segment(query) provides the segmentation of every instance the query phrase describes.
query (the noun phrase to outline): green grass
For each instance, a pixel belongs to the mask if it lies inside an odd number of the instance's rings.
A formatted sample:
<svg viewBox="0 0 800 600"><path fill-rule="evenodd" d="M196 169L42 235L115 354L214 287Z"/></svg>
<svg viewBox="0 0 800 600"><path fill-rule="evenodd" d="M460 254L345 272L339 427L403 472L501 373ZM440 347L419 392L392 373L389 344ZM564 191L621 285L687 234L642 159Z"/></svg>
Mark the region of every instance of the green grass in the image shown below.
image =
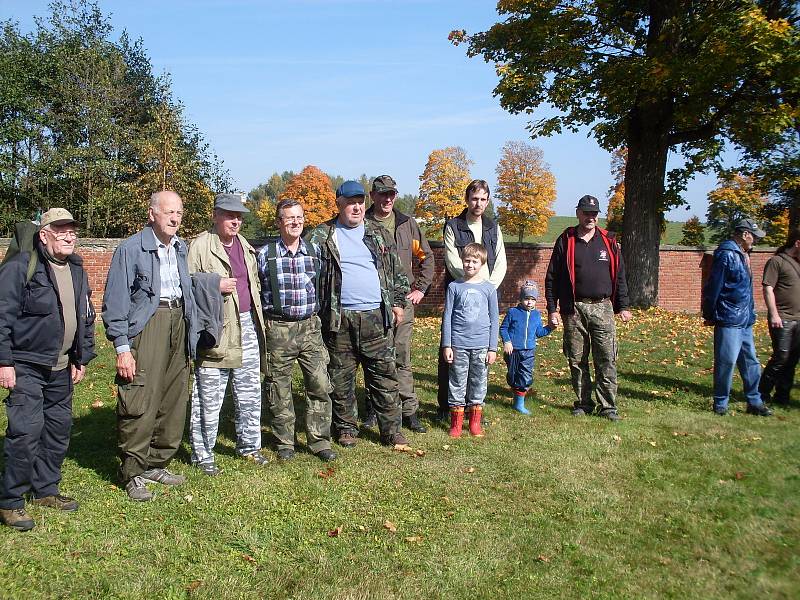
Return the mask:
<svg viewBox="0 0 800 600"><path fill-rule="evenodd" d="M492 367L486 413L491 422L485 438L451 440L441 428L411 438L424 457L394 452L366 437L353 451L342 450L331 472L315 458L302 452L294 462L259 468L234 457L230 408L226 413L218 459L225 473L212 480L188 465L186 445L172 466L189 477L182 488L153 487L159 494L152 503L133 504L117 486L112 385L113 359L106 343L76 395L74 432L61 490L80 499L82 508L71 516L31 506L38 527L25 535L0 527L0 598L438 598L796 598L800 593L800 410L779 408L771 420L747 416L738 390L733 404L736 414L722 419L710 413L711 329L701 327L699 319L652 310L619 327L621 423L570 416L571 392L559 331L540 342L531 418L511 411L501 363ZM414 358L425 421L435 406L437 320L425 317L416 326ZM759 357L768 357L768 340L761 323L757 330ZM338 537L328 534L341 525Z"/></svg>
<svg viewBox="0 0 800 600"><path fill-rule="evenodd" d="M544 234L536 236L525 236L522 242L529 243L542 243L546 244L553 243L565 228L575 225L577 221L574 216L555 216L550 219L548 223L548 229ZM666 229L661 241L661 245L678 245L683 236L682 230L684 223L668 221L666 225ZM427 232L429 239L441 239L441 227L439 226ZM514 232L504 231L504 236L506 243L517 242L519 238ZM606 220L602 218L598 220L600 227L606 228Z"/></svg>

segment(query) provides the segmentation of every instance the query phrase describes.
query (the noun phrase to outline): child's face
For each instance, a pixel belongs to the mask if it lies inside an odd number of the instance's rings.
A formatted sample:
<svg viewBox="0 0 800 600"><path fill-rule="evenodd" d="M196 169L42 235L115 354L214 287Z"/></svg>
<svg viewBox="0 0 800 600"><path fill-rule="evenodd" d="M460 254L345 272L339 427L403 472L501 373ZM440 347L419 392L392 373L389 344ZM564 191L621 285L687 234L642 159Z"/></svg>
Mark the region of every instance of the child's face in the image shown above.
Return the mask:
<svg viewBox="0 0 800 600"><path fill-rule="evenodd" d="M472 277L476 275L480 270L482 266L482 263L478 257L472 256L467 257L463 258L463 270L466 277Z"/></svg>
<svg viewBox="0 0 800 600"><path fill-rule="evenodd" d="M529 311L534 309L536 304L536 299L531 297L527 297L522 300L522 304L525 309Z"/></svg>

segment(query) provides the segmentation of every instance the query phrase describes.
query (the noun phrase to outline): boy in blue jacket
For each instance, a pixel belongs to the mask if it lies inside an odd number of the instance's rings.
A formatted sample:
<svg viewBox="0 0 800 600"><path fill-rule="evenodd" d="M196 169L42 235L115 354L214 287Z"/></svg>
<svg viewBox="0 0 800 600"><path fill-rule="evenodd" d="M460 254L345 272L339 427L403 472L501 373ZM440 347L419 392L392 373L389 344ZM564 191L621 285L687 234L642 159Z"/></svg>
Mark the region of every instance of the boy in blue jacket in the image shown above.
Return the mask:
<svg viewBox="0 0 800 600"><path fill-rule="evenodd" d="M540 314L535 308L538 297L538 288L535 282L528 280L520 288L520 304L509 309L500 328L500 332L503 342L504 357L508 367L507 380L514 393L513 408L522 414L527 415L531 412L525 406L525 397L528 390L532 385L536 339L550 334L554 328L549 326L543 326Z"/></svg>

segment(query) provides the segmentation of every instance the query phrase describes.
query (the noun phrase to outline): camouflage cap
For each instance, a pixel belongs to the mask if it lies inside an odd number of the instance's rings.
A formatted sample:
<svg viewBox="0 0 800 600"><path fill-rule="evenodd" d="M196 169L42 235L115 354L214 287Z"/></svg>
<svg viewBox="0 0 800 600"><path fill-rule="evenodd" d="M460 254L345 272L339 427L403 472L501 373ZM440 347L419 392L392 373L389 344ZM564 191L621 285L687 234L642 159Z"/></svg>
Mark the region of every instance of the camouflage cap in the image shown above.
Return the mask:
<svg viewBox="0 0 800 600"><path fill-rule="evenodd" d="M396 181L389 175L380 175L373 180L372 185L372 192L381 193L389 191L397 192Z"/></svg>

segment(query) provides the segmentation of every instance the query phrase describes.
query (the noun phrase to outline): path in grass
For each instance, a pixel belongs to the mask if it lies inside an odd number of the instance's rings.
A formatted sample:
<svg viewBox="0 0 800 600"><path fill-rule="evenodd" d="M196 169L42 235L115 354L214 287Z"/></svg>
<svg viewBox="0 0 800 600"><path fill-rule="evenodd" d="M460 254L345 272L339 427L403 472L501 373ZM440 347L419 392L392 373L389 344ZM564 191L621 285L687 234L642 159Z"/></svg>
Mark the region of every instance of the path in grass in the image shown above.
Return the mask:
<svg viewBox="0 0 800 600"><path fill-rule="evenodd" d="M63 491L82 501L80 512L68 516L31 506L38 527L26 535L0 527L0 597L17 598L550 598L573 597L797 598L800 593L800 456L798 404L767 419L746 416L740 392L734 400L735 415L721 419L710 412L711 329L699 327L700 319L652 310L620 327L620 423L570 417L571 394L559 331L540 341L531 418L511 412L501 362L492 367L486 414L491 422L485 438L452 440L440 428L411 439L424 456L389 451L370 435L329 468L305 452L292 462L259 468L234 458L229 406L218 455L224 475L211 479L187 465L186 445L174 467L188 476L187 484L175 490L159 489L154 503L132 504L116 485L113 358L106 342L76 395L74 436L64 470ZM423 317L416 326L414 362L425 421L435 407L437 320ZM756 329L760 359L768 358L768 338L761 322Z"/></svg>

